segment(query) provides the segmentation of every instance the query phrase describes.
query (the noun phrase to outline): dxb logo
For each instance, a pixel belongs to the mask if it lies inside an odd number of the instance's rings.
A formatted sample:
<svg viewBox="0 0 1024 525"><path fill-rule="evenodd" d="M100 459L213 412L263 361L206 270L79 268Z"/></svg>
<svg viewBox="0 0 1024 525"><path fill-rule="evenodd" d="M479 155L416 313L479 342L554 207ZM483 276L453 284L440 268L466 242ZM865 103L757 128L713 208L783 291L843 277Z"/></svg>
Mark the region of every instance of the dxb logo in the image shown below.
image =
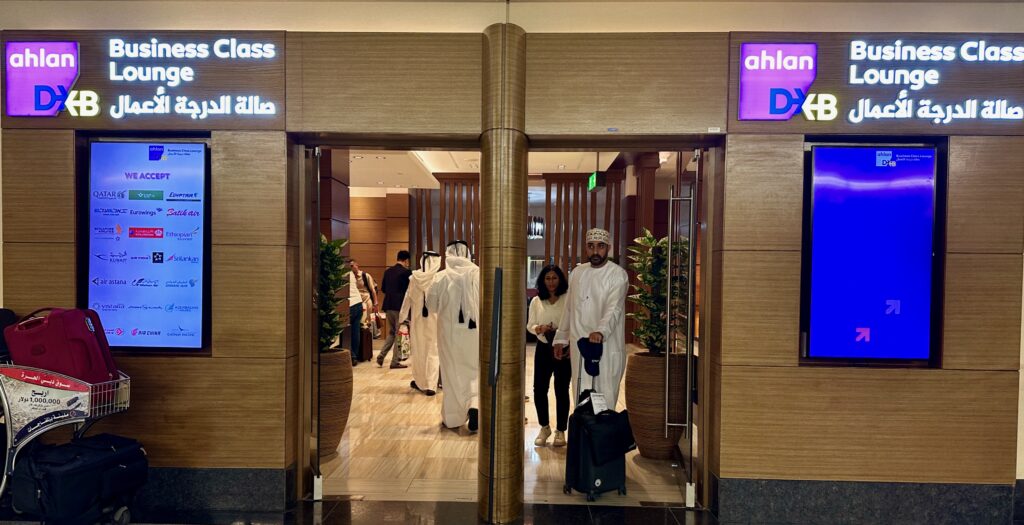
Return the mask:
<svg viewBox="0 0 1024 525"><path fill-rule="evenodd" d="M785 121L800 113L808 120L833 120L838 116L837 99L833 94L811 93L810 89L817 76L817 45L797 43L743 43L741 47L741 54L738 111L738 120L770 120Z"/></svg>
<svg viewBox="0 0 1024 525"><path fill-rule="evenodd" d="M72 89L79 76L80 67L79 46L77 42L7 42L5 51L6 111L8 116L31 117L57 116L65 108L72 117L92 117L100 114L99 97L94 91Z"/></svg>

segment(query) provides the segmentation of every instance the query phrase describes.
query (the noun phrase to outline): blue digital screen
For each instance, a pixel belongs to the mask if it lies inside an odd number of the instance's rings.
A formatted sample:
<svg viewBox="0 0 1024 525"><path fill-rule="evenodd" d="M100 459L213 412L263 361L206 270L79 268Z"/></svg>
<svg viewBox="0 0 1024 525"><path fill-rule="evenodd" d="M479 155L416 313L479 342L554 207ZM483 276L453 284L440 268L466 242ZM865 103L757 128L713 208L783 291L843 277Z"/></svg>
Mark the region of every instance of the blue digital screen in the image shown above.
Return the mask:
<svg viewBox="0 0 1024 525"><path fill-rule="evenodd" d="M87 305L98 312L111 346L201 349L203 340L205 173L205 145L200 143L93 142L90 151L88 288Z"/></svg>
<svg viewBox="0 0 1024 525"><path fill-rule="evenodd" d="M931 335L936 176L936 150L929 148L895 147L843 147L817 146L812 149L812 184L810 250L809 338L807 356L813 358L901 360L929 360L931 353Z"/></svg>

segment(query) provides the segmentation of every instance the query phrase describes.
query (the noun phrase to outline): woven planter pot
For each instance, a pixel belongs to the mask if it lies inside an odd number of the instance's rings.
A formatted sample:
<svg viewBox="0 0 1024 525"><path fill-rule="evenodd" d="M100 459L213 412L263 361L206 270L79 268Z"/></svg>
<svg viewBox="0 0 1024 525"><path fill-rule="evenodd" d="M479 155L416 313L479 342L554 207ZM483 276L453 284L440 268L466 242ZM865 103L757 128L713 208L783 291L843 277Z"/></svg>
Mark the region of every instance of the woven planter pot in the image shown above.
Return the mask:
<svg viewBox="0 0 1024 525"><path fill-rule="evenodd" d="M351 353L348 349L343 351L323 353L319 354L321 375L320 386L320 431L319 450L321 461L328 461L337 455L342 436L347 425L352 401L353 377Z"/></svg>
<svg viewBox="0 0 1024 525"><path fill-rule="evenodd" d="M657 459L674 459L677 444L683 433L683 428L671 427L665 439L665 355L657 356L644 351L629 355L625 375L625 398L630 422L640 455L646 458ZM676 423L683 422L685 415L685 374L682 369L686 364L685 355L670 355L671 363L671 392L674 398L670 400L670 421Z"/></svg>

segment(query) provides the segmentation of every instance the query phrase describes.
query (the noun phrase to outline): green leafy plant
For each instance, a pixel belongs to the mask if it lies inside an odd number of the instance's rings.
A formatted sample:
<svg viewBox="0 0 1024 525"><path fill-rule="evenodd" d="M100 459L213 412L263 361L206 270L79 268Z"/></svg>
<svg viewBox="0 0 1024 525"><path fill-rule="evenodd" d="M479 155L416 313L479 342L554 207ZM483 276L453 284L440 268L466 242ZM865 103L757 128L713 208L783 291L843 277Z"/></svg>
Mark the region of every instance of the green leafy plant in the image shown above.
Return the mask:
<svg viewBox="0 0 1024 525"><path fill-rule="evenodd" d="M326 236L321 235L320 242L319 271L319 280L316 300L318 309L319 325L319 351L324 352L329 351L337 337L341 334L343 327L339 310L340 303L347 298L348 294L341 291L347 290L349 276L351 271L341 251L347 243L348 239L327 240Z"/></svg>
<svg viewBox="0 0 1024 525"><path fill-rule="evenodd" d="M628 296L629 300L640 307L639 311L630 313L628 317L636 321L637 325L633 333L652 354L661 355L666 349L667 295L669 291L666 285L668 278L668 237L656 238L646 227L628 248L629 267L636 275L638 283L631 284L633 293ZM672 311L672 324L685 332L686 327L686 309L688 302L687 274L677 270L672 277L671 289ZM672 263L675 268L686 268L689 254L687 241L676 241L672 247Z"/></svg>

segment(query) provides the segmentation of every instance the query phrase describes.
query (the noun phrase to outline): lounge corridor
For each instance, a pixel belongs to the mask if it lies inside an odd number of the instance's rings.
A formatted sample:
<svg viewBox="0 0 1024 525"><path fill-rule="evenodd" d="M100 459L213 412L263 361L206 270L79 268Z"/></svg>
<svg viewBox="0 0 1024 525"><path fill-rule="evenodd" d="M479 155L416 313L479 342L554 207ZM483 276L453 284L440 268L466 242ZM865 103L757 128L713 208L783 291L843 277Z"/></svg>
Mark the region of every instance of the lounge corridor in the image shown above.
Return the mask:
<svg viewBox="0 0 1024 525"><path fill-rule="evenodd" d="M459 433L440 426L441 391L437 396L428 397L413 390L409 386L412 375L410 369L389 369L387 361L382 369L373 362L359 363L353 372L353 402L348 426L341 442L339 457L321 467L325 477L324 494L331 496L343 496L380 501L454 501L475 502L477 497L477 437L461 429ZM586 504L586 498L580 494L566 495L562 493L566 447L535 447L533 443L539 429L533 402L528 400L525 412L528 420L524 433L525 461L525 503ZM612 492L601 495L598 504L613 506L637 506L657 504L682 506L683 500L676 477L684 474L670 462L644 459L634 450L627 457L628 494L624 497ZM527 393L532 393L533 349L531 344L527 349ZM549 405L553 421L555 404L553 388L549 392ZM383 339L374 340L375 357L383 344ZM618 410L624 409L624 395L620 395Z"/></svg>

